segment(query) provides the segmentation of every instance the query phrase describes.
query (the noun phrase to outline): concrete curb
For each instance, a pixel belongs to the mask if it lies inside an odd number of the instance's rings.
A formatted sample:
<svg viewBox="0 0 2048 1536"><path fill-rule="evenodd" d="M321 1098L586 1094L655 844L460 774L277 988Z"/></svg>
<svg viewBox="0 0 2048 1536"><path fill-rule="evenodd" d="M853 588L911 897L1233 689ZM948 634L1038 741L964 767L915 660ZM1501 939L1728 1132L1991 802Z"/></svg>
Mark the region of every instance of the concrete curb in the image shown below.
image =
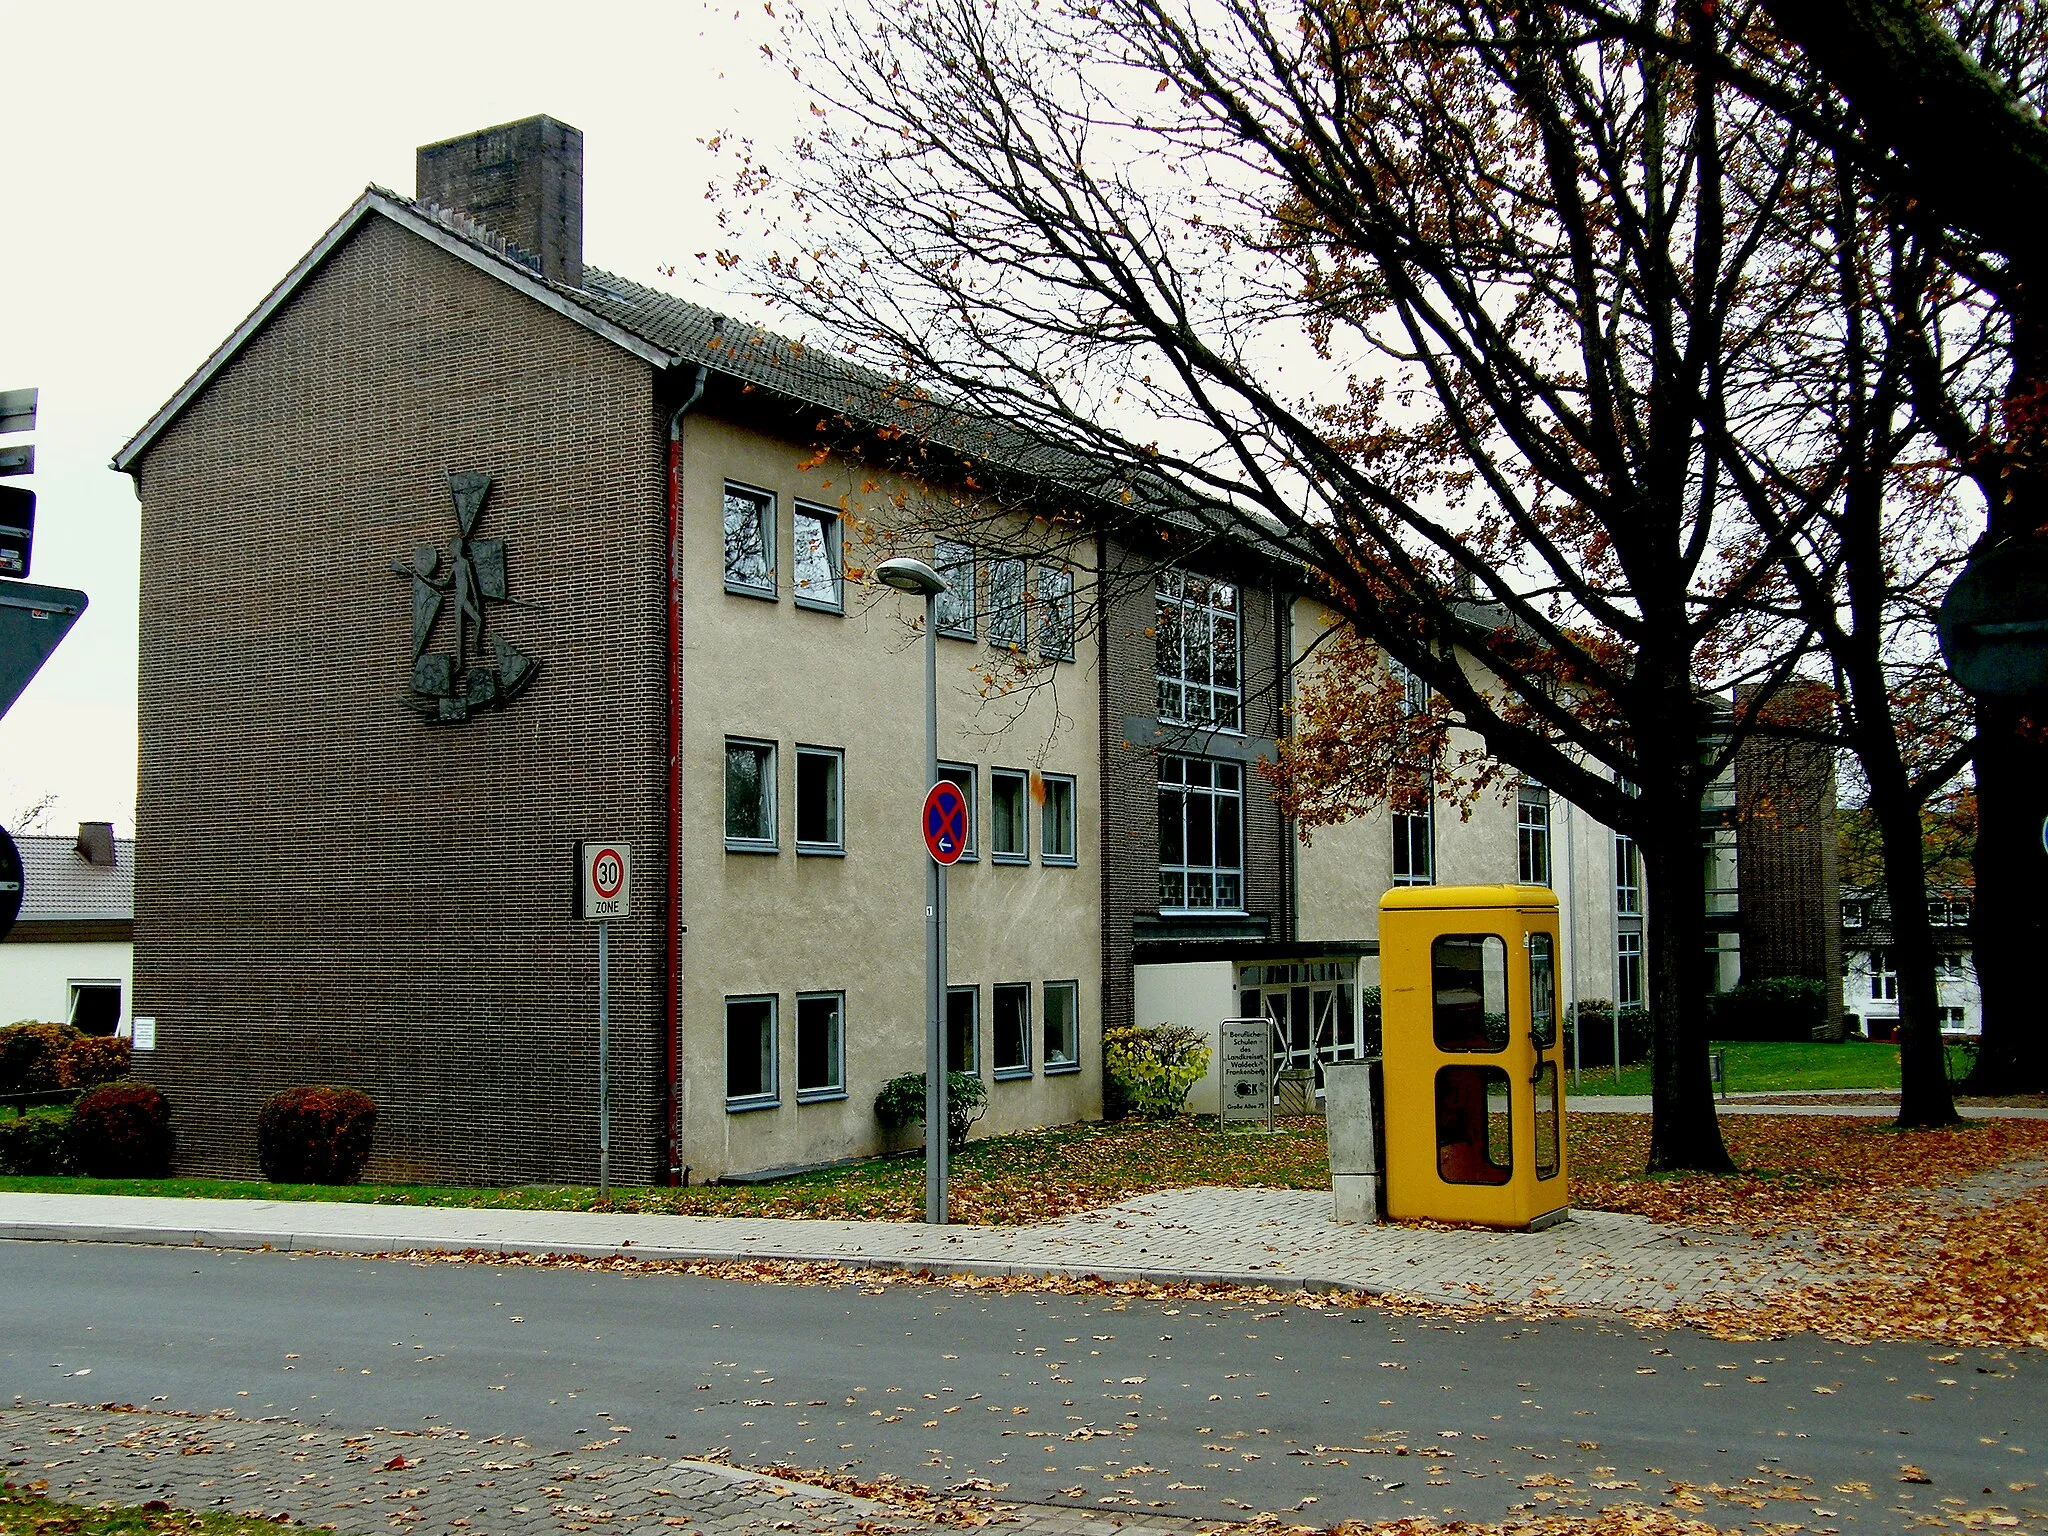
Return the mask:
<svg viewBox="0 0 2048 1536"><path fill-rule="evenodd" d="M275 1231L16 1222L0 1222L0 1241L48 1241L403 1259L416 1254L605 1258L661 1263L688 1262L831 1266L937 1278L953 1276L1090 1280L1111 1284L1128 1283L1256 1288L1275 1292L1367 1297L1394 1296L1444 1304L1442 1298L1324 1277L1224 1271L1186 1271L986 1260L823 1253L770 1253L703 1246L692 1247L486 1239L395 1239L388 1235L311 1234Z"/></svg>

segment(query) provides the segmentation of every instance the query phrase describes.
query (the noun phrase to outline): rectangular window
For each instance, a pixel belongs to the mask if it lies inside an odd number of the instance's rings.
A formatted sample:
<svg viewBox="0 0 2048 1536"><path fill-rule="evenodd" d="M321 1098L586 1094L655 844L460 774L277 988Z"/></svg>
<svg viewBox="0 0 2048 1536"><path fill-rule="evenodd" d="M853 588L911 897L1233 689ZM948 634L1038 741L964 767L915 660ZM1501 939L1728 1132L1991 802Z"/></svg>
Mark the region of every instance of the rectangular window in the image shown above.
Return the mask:
<svg viewBox="0 0 2048 1536"><path fill-rule="evenodd" d="M1046 774L1042 778L1045 794L1041 817L1041 863L1072 866L1077 862L1076 839L1076 781L1070 776Z"/></svg>
<svg viewBox="0 0 2048 1536"><path fill-rule="evenodd" d="M1633 837L1617 832L1614 836L1614 851L1616 874L1616 913L1623 915L1642 915L1641 896L1640 855Z"/></svg>
<svg viewBox="0 0 2048 1536"><path fill-rule="evenodd" d="M844 996L841 992L799 994L796 1003L797 1048L797 1103L845 1099L844 1056Z"/></svg>
<svg viewBox="0 0 2048 1536"><path fill-rule="evenodd" d="M729 1112L779 1104L776 1064L776 998L772 996L730 997L726 1000L726 1099Z"/></svg>
<svg viewBox="0 0 2048 1536"><path fill-rule="evenodd" d="M96 1036L111 1036L117 1031L122 1015L122 984L116 980L73 980L69 983L70 997L70 1024L84 1034Z"/></svg>
<svg viewBox="0 0 2048 1536"><path fill-rule="evenodd" d="M978 859L978 801L976 791L977 769L975 765L943 762L939 765L938 778L953 783L960 788L968 810L968 824L966 844L961 857L961 863Z"/></svg>
<svg viewBox="0 0 2048 1536"><path fill-rule="evenodd" d="M1032 1075L1030 1015L1031 987L1027 984L997 984L993 989L993 1074L996 1079L1027 1077Z"/></svg>
<svg viewBox="0 0 2048 1536"><path fill-rule="evenodd" d="M1954 1033L1963 1032L1966 1028L1966 1016L1964 1007L1943 1005L1939 1007L1939 1028L1946 1033Z"/></svg>
<svg viewBox="0 0 2048 1536"><path fill-rule="evenodd" d="M1159 823L1162 911L1243 911L1242 768L1238 763L1163 754L1160 760Z"/></svg>
<svg viewBox="0 0 2048 1536"><path fill-rule="evenodd" d="M1550 835L1550 795L1546 787L1525 784L1518 787L1517 802L1518 853L1518 878L1521 883L1549 885L1551 878Z"/></svg>
<svg viewBox="0 0 2048 1536"><path fill-rule="evenodd" d="M724 490L724 554L726 590L748 595L774 597L776 593L775 547L775 497L770 493L727 483Z"/></svg>
<svg viewBox="0 0 2048 1536"><path fill-rule="evenodd" d="M1644 991L1643 960L1643 937L1640 933L1624 932L1616 936L1616 1001L1618 1007L1635 1008L1643 1007Z"/></svg>
<svg viewBox="0 0 2048 1536"><path fill-rule="evenodd" d="M1038 655L1049 660L1073 660L1075 635L1074 580L1071 570L1063 566L1040 565L1037 574L1037 594L1040 617L1037 644Z"/></svg>
<svg viewBox="0 0 2048 1536"><path fill-rule="evenodd" d="M951 588L937 598L938 632L942 635L973 641L976 637L976 557L970 545L953 541L936 540L934 544L934 568Z"/></svg>
<svg viewBox="0 0 2048 1536"><path fill-rule="evenodd" d="M1403 712L1409 719L1425 715L1429 712L1430 690L1425 680L1398 662L1390 662L1388 669L1391 676L1401 686Z"/></svg>
<svg viewBox="0 0 2048 1536"><path fill-rule="evenodd" d="M1870 968L1870 995L1873 1000L1896 1001L1898 994L1898 976L1888 949L1875 949L1871 951Z"/></svg>
<svg viewBox="0 0 2048 1536"><path fill-rule="evenodd" d="M1433 850L1433 803L1424 800L1418 812L1396 812L1391 816L1393 841L1393 884L1398 885L1426 885L1434 882Z"/></svg>
<svg viewBox="0 0 2048 1536"><path fill-rule="evenodd" d="M979 1039L978 986L949 987L947 997L947 1068L949 1072L976 1074L980 1071Z"/></svg>
<svg viewBox="0 0 2048 1536"><path fill-rule="evenodd" d="M793 533L794 598L798 606L833 612L843 611L841 525L838 515L830 510L800 503L795 507Z"/></svg>
<svg viewBox="0 0 2048 1536"><path fill-rule="evenodd" d="M772 743L729 738L726 742L725 806L725 840L728 851L771 852L777 851L776 780L776 746Z"/></svg>
<svg viewBox="0 0 2048 1536"><path fill-rule="evenodd" d="M1842 904L1842 927L1849 929L1860 929L1865 926L1867 918L1867 904L1861 900L1845 900Z"/></svg>
<svg viewBox="0 0 2048 1536"><path fill-rule="evenodd" d="M1939 978L1957 980L1964 977L1963 956L1956 953L1942 953L1937 956L1936 967Z"/></svg>
<svg viewBox="0 0 2048 1536"><path fill-rule="evenodd" d="M1029 861L1029 775L1021 771L993 769L991 773L991 858L994 863L1025 863Z"/></svg>
<svg viewBox="0 0 2048 1536"><path fill-rule="evenodd" d="M1164 572L1156 588L1158 712L1161 721L1237 731L1241 729L1240 638L1239 592L1235 584L1177 572Z"/></svg>
<svg viewBox="0 0 2048 1536"><path fill-rule="evenodd" d="M1026 625L1026 565L1022 559L999 558L989 561L989 641L991 645L1020 650L1024 648Z"/></svg>
<svg viewBox="0 0 2048 1536"><path fill-rule="evenodd" d="M1706 828L1703 835L1703 862L1706 909L1709 914L1734 914L1740 911L1738 832L1733 825Z"/></svg>
<svg viewBox="0 0 2048 1536"><path fill-rule="evenodd" d="M796 848L800 854L843 854L845 849L843 829L843 752L839 749L799 746L796 750Z"/></svg>
<svg viewBox="0 0 2048 1536"><path fill-rule="evenodd" d="M1078 982L1046 982L1044 990L1044 1059L1046 1074L1079 1071L1078 1040Z"/></svg>

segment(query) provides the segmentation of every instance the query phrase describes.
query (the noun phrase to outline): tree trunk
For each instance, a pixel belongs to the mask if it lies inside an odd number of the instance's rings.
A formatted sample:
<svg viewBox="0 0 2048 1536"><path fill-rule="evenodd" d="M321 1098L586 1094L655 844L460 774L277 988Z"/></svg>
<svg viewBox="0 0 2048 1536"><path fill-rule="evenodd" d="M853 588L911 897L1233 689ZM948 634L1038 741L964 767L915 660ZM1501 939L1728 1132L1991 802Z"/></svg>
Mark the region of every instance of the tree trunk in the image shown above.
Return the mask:
<svg viewBox="0 0 2048 1536"><path fill-rule="evenodd" d="M2048 746L2028 739L2019 731L2020 708L1983 699L1979 702L1977 751L1978 827L1974 855L1973 958L1980 988L1982 1028L1976 1062L1963 1087L1967 1093L2002 1094L2048 1091L2048 1032L2033 994L2036 963L2048 950L2048 846L2044 846L2044 813L2048 813Z"/></svg>
<svg viewBox="0 0 2048 1536"><path fill-rule="evenodd" d="M1901 1090L1899 1127L1947 1126L1958 1122L1948 1079L1939 1025L1934 945L1928 917L1922 828L1917 803L1893 791L1873 799L1883 841L1885 880L1891 915L1893 968L1898 978Z"/></svg>
<svg viewBox="0 0 2048 1536"><path fill-rule="evenodd" d="M1719 1129L1709 1072L1704 963L1705 905L1697 779L1688 773L1676 789L1646 784L1643 797L1656 825L1637 837L1645 867L1648 900L1649 986L1652 1020L1652 1125L1648 1166L1650 1171L1693 1170L1724 1173L1734 1170Z"/></svg>

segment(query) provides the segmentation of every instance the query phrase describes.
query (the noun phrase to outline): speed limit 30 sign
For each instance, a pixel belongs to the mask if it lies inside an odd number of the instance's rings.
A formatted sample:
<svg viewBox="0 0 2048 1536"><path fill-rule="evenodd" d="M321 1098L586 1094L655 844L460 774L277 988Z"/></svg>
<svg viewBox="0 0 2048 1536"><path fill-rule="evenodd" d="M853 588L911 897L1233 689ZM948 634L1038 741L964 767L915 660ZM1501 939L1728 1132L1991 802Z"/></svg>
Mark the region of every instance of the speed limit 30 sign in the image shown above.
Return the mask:
<svg viewBox="0 0 2048 1536"><path fill-rule="evenodd" d="M602 920L629 916L630 910L631 850L629 844L611 840L595 840L578 843L578 886L577 915L583 918Z"/></svg>

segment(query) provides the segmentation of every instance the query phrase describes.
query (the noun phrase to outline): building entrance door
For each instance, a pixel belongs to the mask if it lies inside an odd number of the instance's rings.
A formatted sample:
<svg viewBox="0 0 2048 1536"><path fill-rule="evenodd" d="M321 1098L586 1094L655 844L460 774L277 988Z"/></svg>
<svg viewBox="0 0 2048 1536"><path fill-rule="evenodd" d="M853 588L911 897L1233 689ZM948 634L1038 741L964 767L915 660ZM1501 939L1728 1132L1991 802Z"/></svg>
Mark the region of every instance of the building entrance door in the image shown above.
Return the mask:
<svg viewBox="0 0 2048 1536"><path fill-rule="evenodd" d="M1354 969L1346 962L1321 962L1310 965L1264 965L1244 967L1240 986L1242 1017L1266 1017L1274 1027L1273 1075L1275 1083L1283 1071L1308 1069L1316 1087L1321 1088L1325 1062L1352 1058L1360 1054ZM1348 975L1331 975L1341 966ZM1302 973L1300 980L1288 973Z"/></svg>

